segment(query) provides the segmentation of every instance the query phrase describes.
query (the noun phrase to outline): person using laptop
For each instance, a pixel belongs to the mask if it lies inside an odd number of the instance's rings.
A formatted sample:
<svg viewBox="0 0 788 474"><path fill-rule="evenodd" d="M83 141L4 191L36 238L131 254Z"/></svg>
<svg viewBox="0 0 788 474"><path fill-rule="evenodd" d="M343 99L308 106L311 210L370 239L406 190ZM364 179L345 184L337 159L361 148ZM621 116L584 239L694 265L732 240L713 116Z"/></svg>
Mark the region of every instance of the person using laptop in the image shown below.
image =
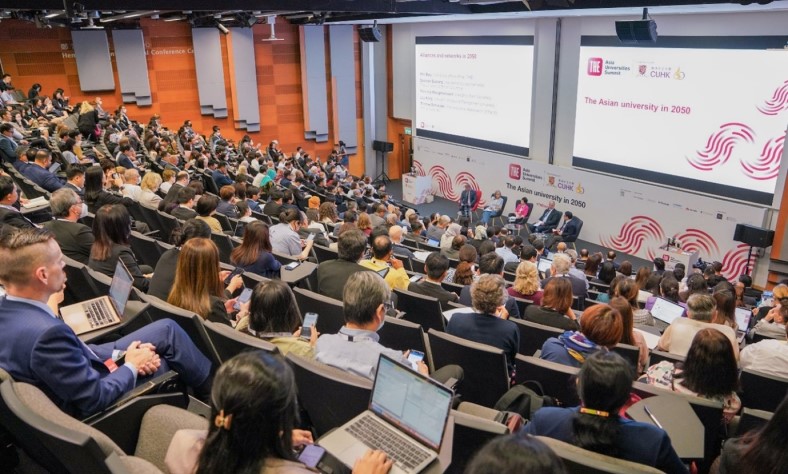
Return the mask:
<svg viewBox="0 0 788 474"><path fill-rule="evenodd" d="M380 353L411 366L403 352L385 347L378 342L381 337L376 333L384 325L386 310L390 303L391 293L383 278L375 272L362 271L352 274L345 285L342 299L345 324L337 334L324 334L319 337L316 346L316 360L368 379L374 380ZM455 365L449 365L434 372L431 377L440 382L445 382L453 378L460 382L463 377L462 369ZM430 375L426 364L422 360L415 365L421 374Z"/></svg>
<svg viewBox="0 0 788 474"><path fill-rule="evenodd" d="M8 294L0 299L0 365L14 380L35 385L41 389L64 411L83 417L99 412L114 403L144 378L172 369L177 371L184 382L194 389L198 398L206 399L210 391L211 379L211 363L195 346L188 335L172 320L163 320L152 323L113 342L98 345L86 344L79 340L73 330L61 320L52 308L61 301L66 281L62 253L51 232L41 229L20 229L6 234L0 241L0 281Z"/></svg>
<svg viewBox="0 0 788 474"><path fill-rule="evenodd" d="M228 361L217 371L211 403L209 430L187 429L178 430L170 442L164 462L171 474L190 474L196 471L208 473L231 472L267 472L297 474L311 474L315 472L296 459L293 449L314 443L310 431L296 429L297 412L295 379L289 366L280 356L258 351L241 353ZM391 464L383 453L370 451L355 466L353 473L388 472Z"/></svg>
<svg viewBox="0 0 788 474"><path fill-rule="evenodd" d="M710 294L693 294L687 301L687 318L676 318L665 330L659 340L657 349L679 355L686 356L695 335L702 329L711 328L718 330L730 339L737 361L739 357L739 347L735 331L731 327L712 323L716 310L716 302Z"/></svg>

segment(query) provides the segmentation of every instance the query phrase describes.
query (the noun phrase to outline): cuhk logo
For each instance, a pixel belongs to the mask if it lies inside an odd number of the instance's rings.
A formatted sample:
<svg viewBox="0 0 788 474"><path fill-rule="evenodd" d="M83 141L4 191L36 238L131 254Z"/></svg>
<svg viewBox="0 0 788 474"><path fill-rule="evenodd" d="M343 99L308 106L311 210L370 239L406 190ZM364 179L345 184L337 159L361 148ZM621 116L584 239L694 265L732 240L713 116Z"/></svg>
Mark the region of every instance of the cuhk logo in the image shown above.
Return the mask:
<svg viewBox="0 0 788 474"><path fill-rule="evenodd" d="M601 76L602 72L603 58L589 58L588 63L587 70L587 74L591 76Z"/></svg>
<svg viewBox="0 0 788 474"><path fill-rule="evenodd" d="M517 164L510 164L509 167L509 177L510 179L519 180L521 179L521 166Z"/></svg>

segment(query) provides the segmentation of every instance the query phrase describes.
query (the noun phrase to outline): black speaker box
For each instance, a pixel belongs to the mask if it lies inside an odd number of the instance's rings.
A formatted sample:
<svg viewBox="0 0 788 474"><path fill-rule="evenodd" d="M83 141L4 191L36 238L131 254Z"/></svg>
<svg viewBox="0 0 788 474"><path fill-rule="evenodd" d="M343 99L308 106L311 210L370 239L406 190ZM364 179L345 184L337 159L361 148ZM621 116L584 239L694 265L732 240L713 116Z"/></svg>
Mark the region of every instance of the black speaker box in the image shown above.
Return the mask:
<svg viewBox="0 0 788 474"><path fill-rule="evenodd" d="M376 26L368 26L366 27L359 27L358 31L360 39L364 42L381 42L382 36L380 29Z"/></svg>
<svg viewBox="0 0 788 474"><path fill-rule="evenodd" d="M753 247L766 248L773 244L774 235L774 231L768 229L756 227L744 224L737 224L735 230L733 238L734 241L745 243Z"/></svg>
<svg viewBox="0 0 788 474"><path fill-rule="evenodd" d="M374 151L385 152L392 152L393 150L393 143L389 142L374 140L372 146Z"/></svg>
<svg viewBox="0 0 788 474"><path fill-rule="evenodd" d="M618 21L615 22L616 33L620 41L625 44L653 43L657 41L657 28L655 20L647 19L648 20Z"/></svg>

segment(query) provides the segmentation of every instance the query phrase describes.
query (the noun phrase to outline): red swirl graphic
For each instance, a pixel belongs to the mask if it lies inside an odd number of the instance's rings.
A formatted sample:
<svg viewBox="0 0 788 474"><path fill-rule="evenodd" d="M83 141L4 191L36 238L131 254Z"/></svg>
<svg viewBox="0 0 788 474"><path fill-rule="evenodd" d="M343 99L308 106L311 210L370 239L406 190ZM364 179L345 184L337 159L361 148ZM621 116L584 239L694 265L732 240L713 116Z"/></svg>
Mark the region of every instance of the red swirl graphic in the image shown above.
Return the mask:
<svg viewBox="0 0 788 474"><path fill-rule="evenodd" d="M741 275L746 273L748 261L747 257L749 250L749 246L745 244L739 244L738 246L726 253L722 261L723 268L721 273L730 281L735 281ZM749 269L753 268L756 256L753 254L749 263Z"/></svg>
<svg viewBox="0 0 788 474"><path fill-rule="evenodd" d="M460 198L455 194L452 182L445 170L443 166L437 165L431 167L428 174L432 177L433 183L437 183L437 185L439 192L443 197L452 201L456 201Z"/></svg>
<svg viewBox="0 0 788 474"><path fill-rule="evenodd" d="M780 167L784 146L785 136L781 135L768 141L764 146L759 157L753 161L742 159L740 163L743 169L743 173L749 178L757 180L769 180L777 178L779 174Z"/></svg>
<svg viewBox="0 0 788 474"><path fill-rule="evenodd" d="M479 190L480 188L475 178L471 173L467 172L460 172L455 178L454 182L457 185L457 189L464 189L465 184L470 185L471 189ZM482 195L482 197L479 201L479 206L482 207L486 205L485 199Z"/></svg>
<svg viewBox="0 0 788 474"><path fill-rule="evenodd" d="M648 241L659 243L665 240L665 234L663 229L659 223L651 217L645 216L632 216L621 228L617 237L607 236L600 236L600 242L607 247L629 254L636 255Z"/></svg>
<svg viewBox="0 0 788 474"><path fill-rule="evenodd" d="M773 94L771 99L765 101L763 105L756 106L757 110L766 115L773 116L777 115L783 111L788 109L788 79L783 84L776 89Z"/></svg>
<svg viewBox="0 0 788 474"><path fill-rule="evenodd" d="M412 165L415 169L418 176L425 176L425 174L423 166L420 161L416 161L414 160Z"/></svg>
<svg viewBox="0 0 788 474"><path fill-rule="evenodd" d="M698 151L695 156L686 158L689 164L693 167L701 171L711 171L716 167L725 163L729 160L735 146L739 142L744 142L753 143L755 131L746 124L735 122L722 124L719 130L712 134L708 139L705 147L703 151Z"/></svg>
<svg viewBox="0 0 788 474"><path fill-rule="evenodd" d="M720 254L719 246L711 235L699 229L687 229L684 233L675 235L674 238L681 244L681 248L686 251L693 252L697 251L706 258L711 258Z"/></svg>

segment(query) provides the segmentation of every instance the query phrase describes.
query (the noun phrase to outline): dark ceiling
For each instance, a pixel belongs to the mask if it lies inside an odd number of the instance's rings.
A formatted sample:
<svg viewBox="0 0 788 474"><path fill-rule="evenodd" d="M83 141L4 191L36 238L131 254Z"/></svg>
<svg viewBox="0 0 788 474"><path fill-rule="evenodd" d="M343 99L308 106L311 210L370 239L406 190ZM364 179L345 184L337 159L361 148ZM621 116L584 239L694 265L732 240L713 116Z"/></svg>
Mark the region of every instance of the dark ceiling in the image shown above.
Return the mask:
<svg viewBox="0 0 788 474"><path fill-rule="evenodd" d="M15 18L32 21L41 27L54 26L65 26L76 28L109 26L114 28L136 26L140 17L150 17L173 21L189 21L196 26L205 26L220 22L227 26L251 25L258 22L263 24L271 14L282 17L295 24L311 24L434 15L467 15L491 13L636 7L647 7L730 3L746 5L752 3L771 4L771 0L750 1L702 0L654 0L648 3L634 0L226 0L221 2L204 0L115 0L111 2L95 0L25 0L21 9L19 0L0 0L0 18Z"/></svg>

